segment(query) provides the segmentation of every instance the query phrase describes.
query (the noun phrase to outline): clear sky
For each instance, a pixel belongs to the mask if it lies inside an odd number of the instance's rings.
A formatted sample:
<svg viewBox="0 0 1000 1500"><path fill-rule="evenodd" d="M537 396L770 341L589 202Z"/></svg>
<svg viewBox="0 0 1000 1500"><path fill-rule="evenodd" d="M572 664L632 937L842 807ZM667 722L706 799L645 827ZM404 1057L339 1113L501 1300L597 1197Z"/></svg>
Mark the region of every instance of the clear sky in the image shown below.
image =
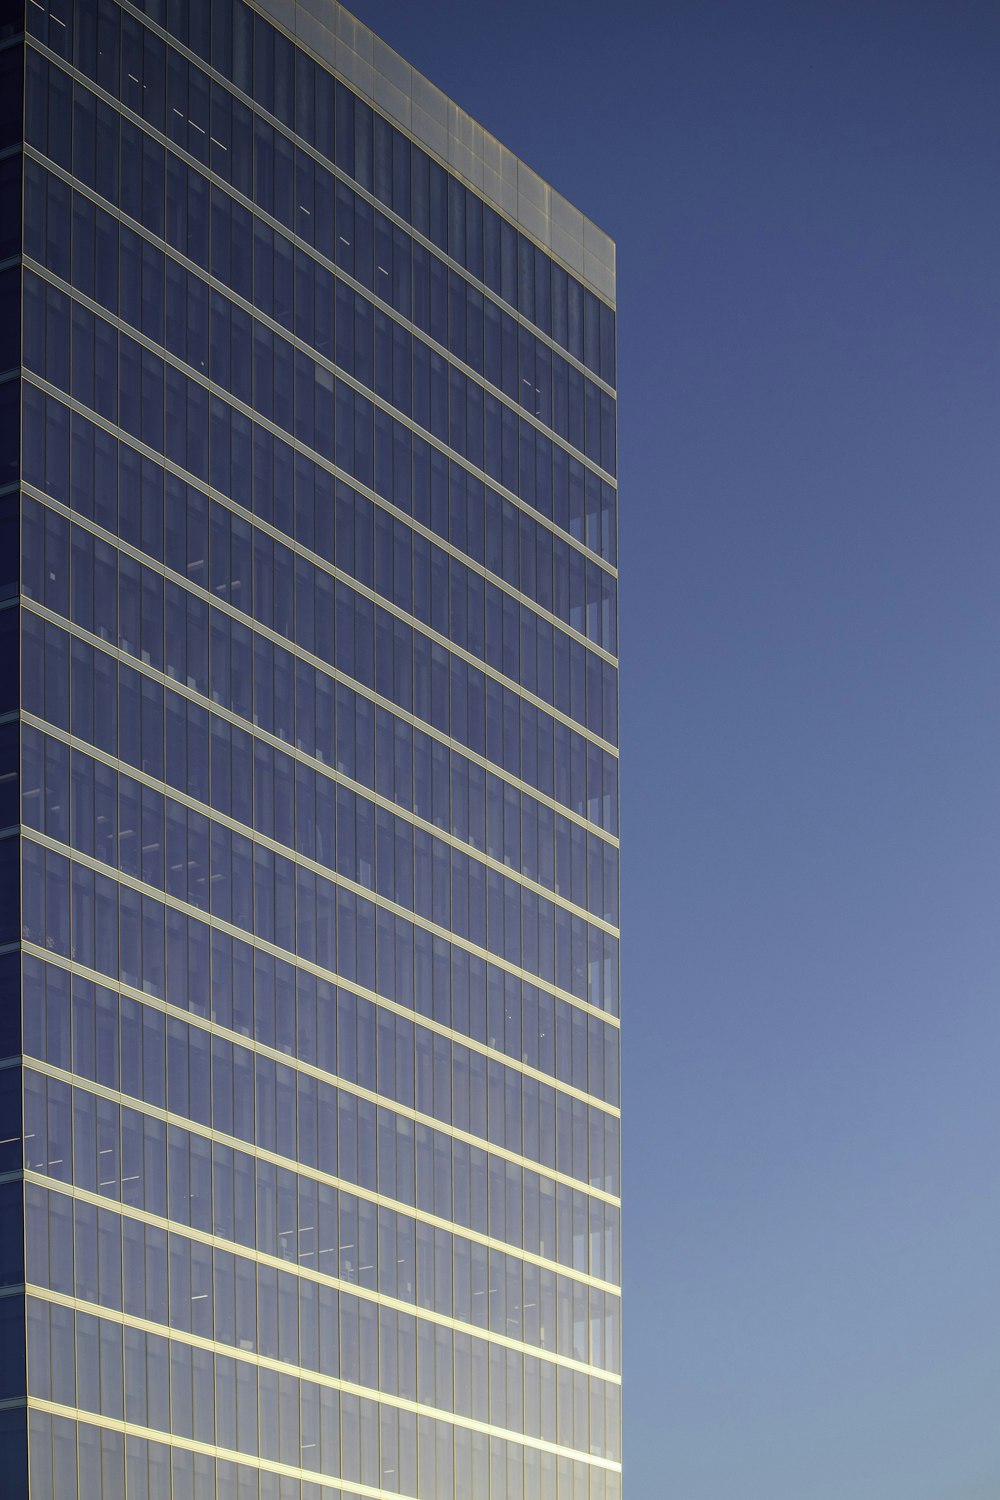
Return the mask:
<svg viewBox="0 0 1000 1500"><path fill-rule="evenodd" d="M996 1500L1000 1493L1000 111L1000 7L991 1L778 0L356 0L353 10L618 239L624 782L625 1500Z"/></svg>

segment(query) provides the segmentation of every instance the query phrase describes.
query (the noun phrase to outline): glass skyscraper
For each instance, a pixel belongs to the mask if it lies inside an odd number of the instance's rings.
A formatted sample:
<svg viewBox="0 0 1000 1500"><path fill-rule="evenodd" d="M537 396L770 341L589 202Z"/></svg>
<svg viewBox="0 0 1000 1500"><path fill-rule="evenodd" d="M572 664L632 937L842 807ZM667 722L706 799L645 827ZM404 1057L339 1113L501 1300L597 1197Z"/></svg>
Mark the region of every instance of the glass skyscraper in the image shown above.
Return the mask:
<svg viewBox="0 0 1000 1500"><path fill-rule="evenodd" d="M620 1500L618 863L614 251L608 238L331 0L0 0L0 1488L6 1500L361 1500Z"/></svg>

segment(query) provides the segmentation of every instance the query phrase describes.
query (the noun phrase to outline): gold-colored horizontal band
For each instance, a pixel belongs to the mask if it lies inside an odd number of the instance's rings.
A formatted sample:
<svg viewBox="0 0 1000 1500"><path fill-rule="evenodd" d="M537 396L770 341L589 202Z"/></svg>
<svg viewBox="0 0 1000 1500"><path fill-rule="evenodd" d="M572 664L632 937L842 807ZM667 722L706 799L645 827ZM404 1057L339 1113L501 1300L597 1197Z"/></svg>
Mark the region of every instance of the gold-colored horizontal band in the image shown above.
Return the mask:
<svg viewBox="0 0 1000 1500"><path fill-rule="evenodd" d="M345 889L459 949L489 962L540 990L545 991L585 1012L620 1028L620 1019L514 963L489 951L357 882L320 866L317 871L335 885ZM167 905L195 914L209 925L225 931L267 951L287 957L290 952L241 928L115 869L114 878L152 895ZM115 868L33 830L25 830L25 834L104 873ZM25 601L25 609L65 628L65 618ZM66 632L107 651L107 644L76 627ZM315 972L321 977L329 977L329 971L297 955L290 954L300 965ZM109 654L130 666L135 660L114 648ZM144 674L162 682L162 676L146 668ZM287 857L291 852L279 844L279 851ZM248 832L242 824L241 831Z"/></svg>
<svg viewBox="0 0 1000 1500"><path fill-rule="evenodd" d="M225 1355L241 1364L304 1380L314 1385L375 1401L381 1401L404 1412L415 1412L428 1416L439 1416L458 1425L473 1424L481 1431L488 1427L491 1436L517 1439L520 1435L511 1430L463 1416L444 1407L434 1407L420 1401L338 1376L330 1376L310 1367L238 1347L200 1334L190 1334L167 1323L158 1323L134 1313L123 1313L100 1302L91 1302L65 1292L56 1292L28 1281L24 1288L24 1295L72 1309L78 1313L89 1313L125 1328L137 1328L146 1334L155 1334L191 1349L200 1349L212 1355ZM548 1350L535 1350L496 1335L488 1342L528 1355L536 1355L555 1370L568 1370L600 1380L621 1390L621 1376L614 1376L573 1359L547 1358ZM471 1328L439 1314L428 1321L461 1334L471 1334ZM422 1308L398 1307L392 1298L377 1298L379 1307L388 1307L423 1318ZM328 1277L318 1279L349 1295L356 1290Z"/></svg>
<svg viewBox="0 0 1000 1500"><path fill-rule="evenodd" d="M617 746L498 670L399 608L386 597L378 594L342 571L331 568L330 572L346 585L410 624L431 641L482 672L484 676L515 693L525 701L615 758L620 754ZM283 439L292 438L285 430L266 420L251 406L236 399L222 387L195 371L129 324L26 255L22 260L26 269L69 299L110 324L137 344L229 406ZM296 439L290 444L317 463L320 455ZM309 659L308 654L284 637L276 636L280 643L293 647L293 652ZM276 634L261 626L261 634ZM58 393L58 388L45 381L51 390Z"/></svg>
<svg viewBox="0 0 1000 1500"><path fill-rule="evenodd" d="M110 106L116 113L130 122L143 134L156 141L167 151L264 222L290 240L333 274L339 275L338 268L312 246L246 196L168 137L150 125L144 118L63 59L33 37L30 41L34 49L90 93ZM417 424L375 394L359 384L349 374L338 367L338 373L361 394L370 397L375 405L398 418L401 422L442 452L456 459L464 469L509 498L528 514L538 517L544 525L594 561L604 570L617 575L617 569L594 550L581 543L530 506L514 492L471 463L469 459ZM512 404L510 408L548 439L563 448L585 468L593 472L612 488L617 489L616 477L593 462L582 450L574 448L531 414ZM358 190L361 196L368 195L351 179L331 168L353 190ZM390 209L372 199L372 205L391 220L395 219ZM302 148L324 166L333 166L308 148ZM37 159L47 164L49 160L30 146L29 151ZM389 305L379 303L388 316L395 318L395 312ZM455 263L445 261L466 280L466 273ZM439 250L426 242L428 248L436 258L443 259ZM578 366L588 379L593 379L591 371ZM409 233L412 229L402 221L394 220ZM240 97L228 83L224 86L236 97ZM524 324L526 329L535 334L534 325ZM558 346L552 346L559 355L565 352ZM454 360L449 351L445 353L450 364ZM503 304L505 310L514 315L514 310ZM497 392L498 396L503 400L503 392ZM492 392L494 388L483 385Z"/></svg>
<svg viewBox="0 0 1000 1500"><path fill-rule="evenodd" d="M338 1087L362 1097L371 1097L371 1092L337 1075L330 1074L304 1060L249 1037L210 1018L172 1004L163 998L50 950L28 939L22 939L21 949L43 961L100 985L119 991L137 1002L287 1066L320 1079L334 1081ZM376 1006L434 1034L456 1043L524 1076L552 1088L556 1092L597 1109L615 1119L621 1119L620 1108L564 1082L460 1031L355 982L336 977L330 982ZM378 1103L390 1107L393 1102L379 1092ZM441 1125L435 1118L435 1129Z"/></svg>
<svg viewBox="0 0 1000 1500"><path fill-rule="evenodd" d="M471 1133L447 1124L360 1085L337 1082L335 1087L393 1115L476 1149L546 1180L616 1208L622 1205L619 1197ZM295 1162L291 1163L278 1153L266 1151L239 1137L226 1134L123 1092L106 1088L73 1072L41 1059L31 1058L31 1065L39 1071L159 1118L211 1140L217 1140L279 1165L291 1165L299 1172L339 1187L351 1186L342 1180ZM293 1071L327 1082L329 1077L315 1066L302 1064L272 1048L248 1045L249 1040L217 1029L211 1024L197 1029L235 1039L236 1043L287 1066ZM106 976L95 976L93 971L83 970L82 974L96 983L104 983ZM383 1194L371 1193L372 1201L396 1204ZM451 1221L434 1219L439 1228ZM32 949L37 956L43 951L33 944ZM166 1012L166 1006L151 1007ZM190 1020L188 1013L182 1013L186 1021Z"/></svg>
<svg viewBox="0 0 1000 1500"><path fill-rule="evenodd" d="M96 985L122 993L142 1005L248 1051L269 1059L299 1074L330 1084L340 1090L442 1135L480 1149L553 1181L614 1204L621 1200L568 1174L558 1172L535 1159L493 1144L486 1138L461 1129L355 1082L327 1072L316 1065L226 1027L207 1017L171 1004L167 1001L47 949L26 938L20 946L23 952ZM373 992L367 992L360 986L351 986L352 992L405 1018L420 1024L419 1016L394 1002L386 1003ZM460 1034L437 1023L432 1029L452 1041L464 1041ZM589 1097L575 1092L573 1096L589 1103ZM490 1056L501 1062L504 1056L493 1051ZM532 1072L531 1076L547 1081L546 1076ZM31 1059L41 1066L44 1060ZM524 1066L516 1071L528 1073Z"/></svg>
<svg viewBox="0 0 1000 1500"><path fill-rule="evenodd" d="M368 1500L386 1500L387 1492L383 1487L373 1487L355 1480L335 1479L315 1471L307 1470L270 1460L167 1433L37 1397L28 1397L28 1409L119 1434L177 1449L199 1456L207 1457L300 1481L305 1480L339 1496L350 1490L350 1500L356 1494ZM419 1500L390 1491L391 1500Z"/></svg>
<svg viewBox="0 0 1000 1500"><path fill-rule="evenodd" d="M621 1376L608 1369L455 1317L325 1271L265 1252L209 1231L203 1231L170 1218L51 1177L34 1169L24 1169L23 1180L41 1189L112 1212L118 1217L147 1225L182 1238L317 1285L330 1286L342 1294L385 1307L538 1359L545 1363L594 1376L612 1385L621 1385ZM577 1274L576 1280L604 1291L604 1285ZM230 1346L205 1338L198 1342L229 1350ZM620 1289L614 1287L608 1294L621 1301Z"/></svg>
<svg viewBox="0 0 1000 1500"><path fill-rule="evenodd" d="M616 1296L621 1296L621 1287L560 1262L467 1227L379 1192L322 1170L288 1158L275 1151L195 1121L139 1098L101 1084L46 1061L25 1056L22 1066L70 1086L175 1127L208 1142L222 1145L258 1160L292 1171L297 1175L394 1211L404 1216L570 1278ZM590 1195L619 1209L621 1201L592 1189ZM536 1164L524 1163L534 1171Z"/></svg>
<svg viewBox="0 0 1000 1500"><path fill-rule="evenodd" d="M375 397L373 389L358 383L350 373L252 302L161 238L151 233L144 225L27 142L23 154L156 249L163 256L184 269L186 273L226 298L308 357L363 395ZM333 470L355 489L373 499L375 505L393 515L414 530L437 544L449 555L466 564L473 571L492 582L535 613L615 666L618 657L501 577L386 498L369 489L357 477L333 464ZM311 258L421 342L477 385L501 400L519 416L530 416L447 349L385 303L347 273L322 257L285 227L255 206L253 213L310 254ZM543 528L613 578L617 578L617 569L599 554L522 500L517 508ZM415 430L437 448L440 444L428 430L418 426ZM546 436L559 442L558 435L535 420L534 425ZM502 494L516 495L506 490L499 481L487 480L489 485ZM583 455L563 444L572 455L586 461ZM452 456L459 452L445 445L441 450ZM405 421L405 414L391 406L392 413ZM101 305L103 316L115 317ZM228 196L241 197L231 189L226 189ZM331 462L315 455L327 467ZM275 532L285 540L286 533ZM611 477L600 471L606 481ZM290 436L281 428L282 437Z"/></svg>
<svg viewBox="0 0 1000 1500"><path fill-rule="evenodd" d="M554 905L575 915L615 937L620 935L617 926L550 887L529 878L518 868L510 865L467 842L340 772L337 768L301 751L303 762L322 772L328 779L346 786L372 804L390 811L412 825L496 872L551 901ZM248 615L216 597L207 589L193 583L136 548L121 542L111 533L86 518L79 517L67 506L26 483L22 489L40 506L62 516L183 590L252 629L257 634L282 648L317 671L347 684L355 681L333 670L313 653L308 653L270 629L261 627ZM264 838L244 825L232 823L255 840ZM178 684L178 680L161 671L158 676L168 685ZM289 846L277 845L294 859L300 858ZM39 600L29 600L25 595L25 602L45 608ZM226 815L212 812L211 816L227 822ZM203 701L217 708L212 699L199 695ZM74 625L68 616L56 615ZM276 740L277 745L287 746L288 742Z"/></svg>
<svg viewBox="0 0 1000 1500"><path fill-rule="evenodd" d="M445 731L376 692L371 685L351 677L267 627L256 624L257 632L353 691L477 765L615 847L619 847L619 837L563 803L518 778L501 766L450 736ZM24 381L134 450L201 491L249 521L253 515L153 450L49 382L27 371ZM204 702L220 715L310 764L330 772L332 768L272 735L175 679L165 679L194 702ZM80 523L85 519L35 485L23 483L24 493ZM88 638L88 633L63 616L47 610L40 602L24 599L25 604L52 619L62 621ZM207 593L212 605L241 622L251 619L226 601ZM150 566L156 561L114 538L114 546ZM141 660L124 653L121 658L156 676ZM96 535L111 537L111 533L92 524L86 527ZM187 590L203 596L207 591L187 580ZM284 534L269 526L268 531L277 540L284 540ZM155 570L180 579L160 565ZM110 642L100 642L107 649L118 651Z"/></svg>
<svg viewBox="0 0 1000 1500"><path fill-rule="evenodd" d="M342 1494L349 1488L352 1498L356 1494L375 1500L411 1500L397 1492L374 1487L353 1479L333 1478L314 1471L189 1439L36 1397L28 1397L28 1411L34 1410L137 1438L285 1477L309 1482ZM523 1446L620 1474L621 1464L562 1448L520 1435L513 1435L509 1440ZM451 1425L496 1436L497 1432L482 1425L455 1419ZM415 1413L443 1417L437 1409L414 1408Z"/></svg>

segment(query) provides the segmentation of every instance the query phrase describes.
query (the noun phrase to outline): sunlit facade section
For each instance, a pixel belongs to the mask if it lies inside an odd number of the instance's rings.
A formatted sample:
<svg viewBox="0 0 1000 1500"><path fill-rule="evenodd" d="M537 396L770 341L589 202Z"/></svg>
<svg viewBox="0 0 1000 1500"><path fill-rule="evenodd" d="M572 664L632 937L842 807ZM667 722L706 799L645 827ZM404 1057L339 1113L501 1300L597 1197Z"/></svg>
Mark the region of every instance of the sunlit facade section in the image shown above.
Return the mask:
<svg viewBox="0 0 1000 1500"><path fill-rule="evenodd" d="M0 1338L0 1488L14 1500L621 1500L616 448L614 246L332 1L0 0Z"/></svg>

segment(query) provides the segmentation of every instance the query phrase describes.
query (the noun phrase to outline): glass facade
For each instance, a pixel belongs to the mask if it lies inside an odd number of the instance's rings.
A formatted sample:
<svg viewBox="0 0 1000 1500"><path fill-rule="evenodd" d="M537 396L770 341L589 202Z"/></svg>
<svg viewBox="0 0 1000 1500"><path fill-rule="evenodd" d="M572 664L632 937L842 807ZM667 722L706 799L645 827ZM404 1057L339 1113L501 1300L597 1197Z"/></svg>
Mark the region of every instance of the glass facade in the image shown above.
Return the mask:
<svg viewBox="0 0 1000 1500"><path fill-rule="evenodd" d="M0 0L0 1339L0 1489L13 1500L362 1500L621 1500L616 469L614 310L606 287L467 180L305 43L304 2L256 8L242 0Z"/></svg>

